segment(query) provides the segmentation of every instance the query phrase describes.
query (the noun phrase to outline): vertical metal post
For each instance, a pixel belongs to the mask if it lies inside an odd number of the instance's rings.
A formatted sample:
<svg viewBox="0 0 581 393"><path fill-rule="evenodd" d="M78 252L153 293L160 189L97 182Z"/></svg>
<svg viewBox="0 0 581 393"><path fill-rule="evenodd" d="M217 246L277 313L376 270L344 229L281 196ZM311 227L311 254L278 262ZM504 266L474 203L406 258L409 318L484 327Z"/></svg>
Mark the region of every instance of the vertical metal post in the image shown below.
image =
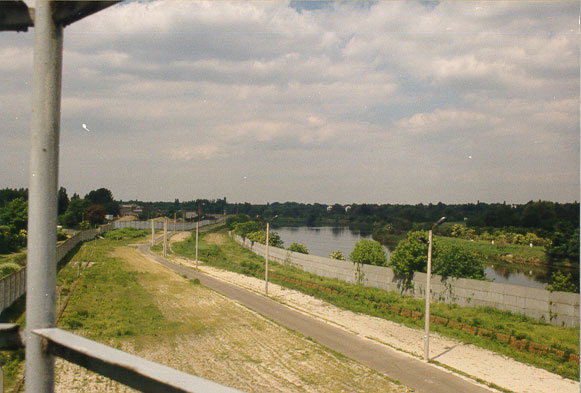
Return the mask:
<svg viewBox="0 0 581 393"><path fill-rule="evenodd" d="M152 219L151 222L151 242L152 248L155 244L155 226L154 219Z"/></svg>
<svg viewBox="0 0 581 393"><path fill-rule="evenodd" d="M63 34L63 27L55 24L51 15L56 4L52 1L39 1L35 3L34 50L32 95L33 99L31 133L31 150L29 183L27 265L26 332L26 391L49 393L54 391L54 357L44 351L41 338L31 333L34 329L54 327L56 320L56 270L57 198L59 141Z"/></svg>
<svg viewBox="0 0 581 393"><path fill-rule="evenodd" d="M430 284L431 278L432 240L433 236L430 228L429 232L428 247L427 274L426 291L425 319L425 332L424 359L427 363L429 360L429 345L430 311L430 307L431 293Z"/></svg>
<svg viewBox="0 0 581 393"><path fill-rule="evenodd" d="M168 218L166 217L164 217L164 223L163 242L163 256L166 257L167 255L167 234Z"/></svg>
<svg viewBox="0 0 581 393"><path fill-rule="evenodd" d="M198 249L199 231L199 218L198 221L196 223L196 240L195 257L196 269L198 269Z"/></svg>
<svg viewBox="0 0 581 393"><path fill-rule="evenodd" d="M266 238L265 247L266 245L265 254L265 295L268 296L268 272L269 252L269 222L267 222L266 231Z"/></svg>

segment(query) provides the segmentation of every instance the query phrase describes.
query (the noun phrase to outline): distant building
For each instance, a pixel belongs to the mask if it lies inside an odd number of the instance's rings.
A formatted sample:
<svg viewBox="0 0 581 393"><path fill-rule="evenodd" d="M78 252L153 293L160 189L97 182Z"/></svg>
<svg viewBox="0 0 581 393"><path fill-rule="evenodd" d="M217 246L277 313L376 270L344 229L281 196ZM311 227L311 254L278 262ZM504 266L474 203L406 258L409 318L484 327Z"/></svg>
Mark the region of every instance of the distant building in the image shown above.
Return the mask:
<svg viewBox="0 0 581 393"><path fill-rule="evenodd" d="M198 216L197 212L185 212L185 219L188 220L193 220L197 218Z"/></svg>
<svg viewBox="0 0 581 393"><path fill-rule="evenodd" d="M122 217L131 215L135 216L139 216L143 211L141 207L139 205L133 204L123 204L121 205L120 206L120 216Z"/></svg>
<svg viewBox="0 0 581 393"><path fill-rule="evenodd" d="M114 219L114 215L110 214L106 214L105 216L105 220L109 221L113 221Z"/></svg>

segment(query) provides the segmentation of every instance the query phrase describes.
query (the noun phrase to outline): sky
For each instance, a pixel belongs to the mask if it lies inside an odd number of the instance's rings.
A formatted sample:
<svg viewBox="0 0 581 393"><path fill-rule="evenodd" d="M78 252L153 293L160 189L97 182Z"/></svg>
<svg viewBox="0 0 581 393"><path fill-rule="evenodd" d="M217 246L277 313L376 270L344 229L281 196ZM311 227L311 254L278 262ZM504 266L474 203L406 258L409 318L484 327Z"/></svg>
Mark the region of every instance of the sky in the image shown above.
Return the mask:
<svg viewBox="0 0 581 393"><path fill-rule="evenodd" d="M459 203L492 202L525 203L530 200L579 201L580 135L579 2L411 2L153 1L149 2L123 2L65 28L64 41L59 183L72 195L106 186L118 200L162 201L227 198L229 202L382 203ZM34 28L25 33L0 32L0 187L27 187L30 144L31 90Z"/></svg>

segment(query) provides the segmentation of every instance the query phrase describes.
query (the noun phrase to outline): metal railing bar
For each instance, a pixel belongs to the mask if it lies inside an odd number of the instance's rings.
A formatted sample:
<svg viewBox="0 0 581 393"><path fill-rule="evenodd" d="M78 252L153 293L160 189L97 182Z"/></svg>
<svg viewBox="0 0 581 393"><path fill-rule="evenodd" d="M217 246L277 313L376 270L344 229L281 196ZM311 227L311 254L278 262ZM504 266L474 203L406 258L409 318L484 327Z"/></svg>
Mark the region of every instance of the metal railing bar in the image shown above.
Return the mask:
<svg viewBox="0 0 581 393"><path fill-rule="evenodd" d="M235 393L240 391L147 360L90 340L57 328L35 329L31 332L45 339L47 351L68 361L83 367L142 392L193 393L203 392L208 393Z"/></svg>
<svg viewBox="0 0 581 393"><path fill-rule="evenodd" d="M6 323L0 323L0 350L13 350L21 348L24 348L24 335L20 331L20 326L16 324Z"/></svg>

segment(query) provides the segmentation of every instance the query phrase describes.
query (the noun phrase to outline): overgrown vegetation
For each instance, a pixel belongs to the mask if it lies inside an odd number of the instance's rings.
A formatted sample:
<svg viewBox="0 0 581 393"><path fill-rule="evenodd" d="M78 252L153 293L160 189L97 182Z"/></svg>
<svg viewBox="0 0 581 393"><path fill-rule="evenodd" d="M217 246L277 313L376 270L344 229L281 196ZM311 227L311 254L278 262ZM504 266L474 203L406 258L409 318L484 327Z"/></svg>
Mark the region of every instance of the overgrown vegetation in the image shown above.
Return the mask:
<svg viewBox="0 0 581 393"><path fill-rule="evenodd" d="M116 229L108 231L104 234L105 239L126 240L134 239L146 236L152 232L146 229L138 229L131 227L125 227L127 228Z"/></svg>
<svg viewBox="0 0 581 393"><path fill-rule="evenodd" d="M387 266L387 255L383 246L379 243L375 241L362 238L355 245L350 255L350 259L355 263L360 264L368 264L380 266Z"/></svg>
<svg viewBox="0 0 581 393"><path fill-rule="evenodd" d="M433 238L432 255L433 273L446 277L456 277L476 279L482 280L486 278L483 264L465 247L461 247L453 243L445 243L441 244ZM410 280L415 272L427 272L428 238L426 231L408 232L407 239L400 242L390 257L389 265L393 268L396 273Z"/></svg>
<svg viewBox="0 0 581 393"><path fill-rule="evenodd" d="M128 240L137 238L135 229L123 228L118 233L126 233L125 237L110 236L106 239L83 245L83 250L73 257L73 262L82 262L86 257L82 251L94 246L90 257L92 264L83 275L73 294L69 305L60 324L67 330L81 331L83 335L93 339L103 340L120 338L139 335L153 335L162 333L167 329L173 328L175 324L167 322L155 304L155 300L139 283L139 273L126 270L121 260L110 255L115 247L123 246ZM75 279L77 272L73 266L67 269L63 269L59 274L59 284L62 285Z"/></svg>
<svg viewBox="0 0 581 393"><path fill-rule="evenodd" d="M308 251L307 247L300 243L295 242L291 244L288 249L290 251L296 252L304 254L309 254L309 249Z"/></svg>
<svg viewBox="0 0 581 393"><path fill-rule="evenodd" d="M387 304L423 314L424 304L423 300L402 296L396 293L321 277L307 273L295 268L271 262L271 277L272 281L289 288L293 288L317 297L344 308L400 322L406 325L419 328L423 327L423 321L413 317L391 312L381 304ZM432 303L432 315L514 337L520 340L524 339L569 353L579 354L579 328L566 328L553 326L527 317L486 307L470 308L440 303ZM579 380L579 367L577 363L568 362L566 358L557 356L552 353L541 355L520 351L512 347L508 343L490 337L476 336L449 326L441 326L434 324L432 329L446 335L492 350L572 379ZM236 272L262 278L264 273L264 259L243 248L227 237L226 231L212 230L221 237L220 244L208 244L203 235L200 241L200 260L210 265ZM193 243L191 239L181 243L175 243L173 247L177 253L191 258L193 254Z"/></svg>

